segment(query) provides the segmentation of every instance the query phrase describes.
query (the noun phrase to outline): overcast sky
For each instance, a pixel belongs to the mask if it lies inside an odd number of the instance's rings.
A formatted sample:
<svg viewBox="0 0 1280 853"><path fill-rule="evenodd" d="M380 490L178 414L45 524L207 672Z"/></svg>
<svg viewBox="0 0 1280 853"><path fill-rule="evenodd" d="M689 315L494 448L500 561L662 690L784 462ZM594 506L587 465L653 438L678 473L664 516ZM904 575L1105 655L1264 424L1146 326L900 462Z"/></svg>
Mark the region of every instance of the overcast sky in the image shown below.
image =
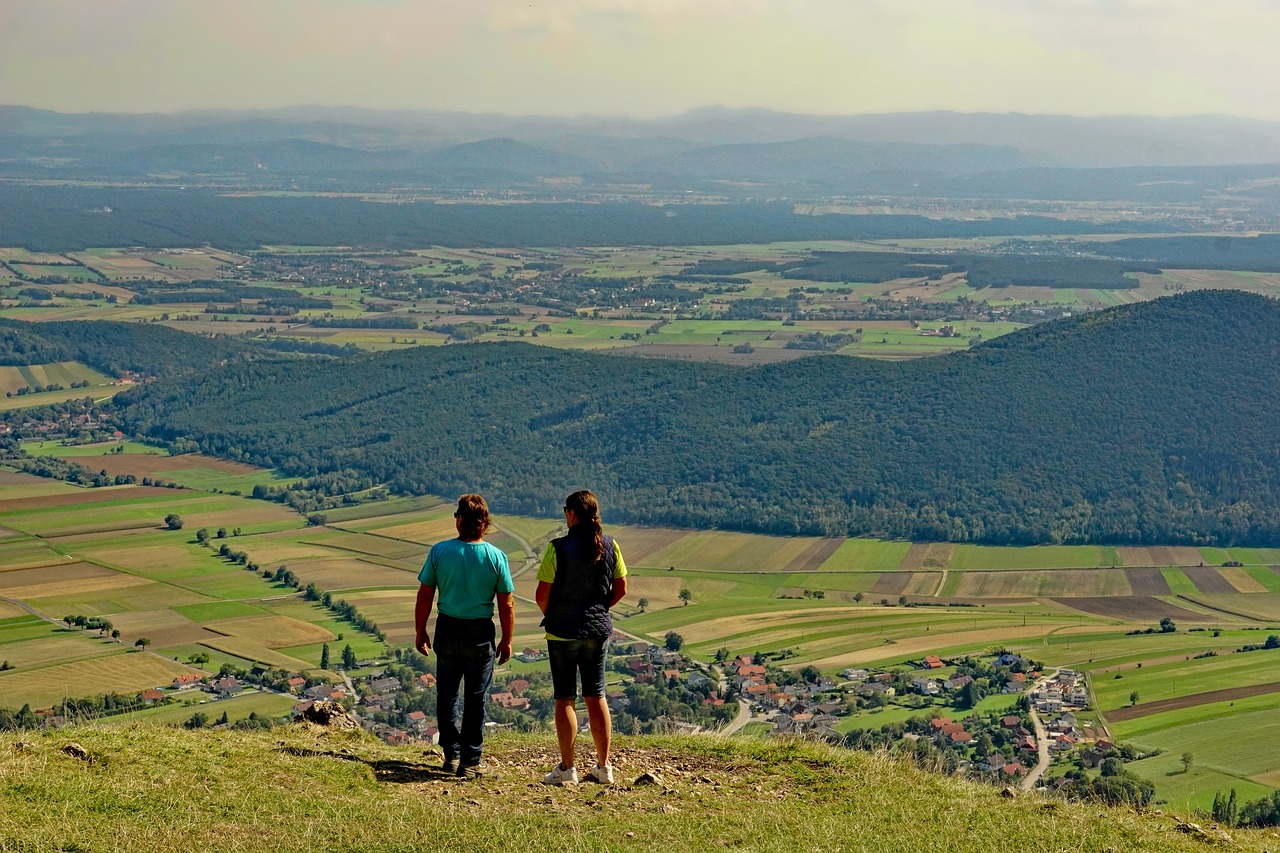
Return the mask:
<svg viewBox="0 0 1280 853"><path fill-rule="evenodd" d="M935 110L1047 113L1177 115L1214 113L1280 120L1280 0L509 0L0 0L0 102L71 111L165 111L208 108L255 108L310 104L528 114L664 116L708 105L826 114Z"/></svg>

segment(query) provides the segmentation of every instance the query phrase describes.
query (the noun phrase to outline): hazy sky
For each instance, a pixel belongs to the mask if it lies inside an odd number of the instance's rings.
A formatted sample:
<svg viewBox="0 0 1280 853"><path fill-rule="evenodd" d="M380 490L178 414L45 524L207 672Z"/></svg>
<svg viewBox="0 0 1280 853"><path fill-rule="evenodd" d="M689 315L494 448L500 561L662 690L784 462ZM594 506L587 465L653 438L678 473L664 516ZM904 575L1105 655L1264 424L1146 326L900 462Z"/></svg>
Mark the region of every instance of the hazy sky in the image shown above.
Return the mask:
<svg viewBox="0 0 1280 853"><path fill-rule="evenodd" d="M1280 120L1280 1L1271 0L518 0L0 0L0 102L69 111L161 111L319 104L525 114L662 116L709 105L837 114L943 109L1031 113L1172 115L1216 113Z"/></svg>

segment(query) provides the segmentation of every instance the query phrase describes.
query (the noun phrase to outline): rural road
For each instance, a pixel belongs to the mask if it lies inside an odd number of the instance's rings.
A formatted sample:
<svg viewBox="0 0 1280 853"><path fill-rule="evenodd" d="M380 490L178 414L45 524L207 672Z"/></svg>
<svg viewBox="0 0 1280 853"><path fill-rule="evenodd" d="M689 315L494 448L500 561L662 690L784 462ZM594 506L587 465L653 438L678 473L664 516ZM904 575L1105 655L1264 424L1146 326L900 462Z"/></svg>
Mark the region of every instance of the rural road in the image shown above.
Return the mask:
<svg viewBox="0 0 1280 853"><path fill-rule="evenodd" d="M1049 741L1047 734L1033 703L1028 712L1034 727L1039 757L1036 765L1023 779L1020 785L1022 790L1033 790L1036 783L1050 764ZM1028 694L1038 687L1056 677L1056 670L1045 675L1030 686L1026 692Z"/></svg>
<svg viewBox="0 0 1280 853"><path fill-rule="evenodd" d="M730 736L741 730L752 718L750 704L744 699L739 698L739 713L736 718L724 727L715 731L714 733L721 736Z"/></svg>

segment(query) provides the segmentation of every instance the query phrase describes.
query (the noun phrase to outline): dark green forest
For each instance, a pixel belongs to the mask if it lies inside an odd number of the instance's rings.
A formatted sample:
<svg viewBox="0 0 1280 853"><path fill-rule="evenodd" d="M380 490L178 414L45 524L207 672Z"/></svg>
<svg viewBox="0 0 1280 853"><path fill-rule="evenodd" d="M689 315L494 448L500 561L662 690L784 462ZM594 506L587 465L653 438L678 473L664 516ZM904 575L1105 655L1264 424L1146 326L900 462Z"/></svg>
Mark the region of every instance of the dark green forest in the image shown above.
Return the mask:
<svg viewBox="0 0 1280 853"><path fill-rule="evenodd" d="M664 207L622 203L563 203L498 205L414 203L396 204L374 203L348 198L251 196L233 196L206 189L152 189L31 186L10 184L0 199L0 230L6 244L41 251L67 251L106 246L197 247L209 244L232 250L253 250L265 245L311 245L398 249L434 245L457 247L514 246L686 245L760 243L784 240L812 240L1146 232L1169 229L1169 223L1125 223L1112 226L1029 216L979 221L941 220L902 215L796 215L789 203L682 204Z"/></svg>
<svg viewBox="0 0 1280 853"><path fill-rule="evenodd" d="M1280 302L1237 292L1200 292L1045 323L948 356L897 364L828 355L746 369L562 351L515 343L450 345L338 360L281 362L233 360L221 367L141 386L117 397L118 419L128 432L305 476L350 468L409 493L484 492L499 510L554 515L564 494L584 486L600 493L610 520L794 534L859 535L997 543L1280 544Z"/></svg>

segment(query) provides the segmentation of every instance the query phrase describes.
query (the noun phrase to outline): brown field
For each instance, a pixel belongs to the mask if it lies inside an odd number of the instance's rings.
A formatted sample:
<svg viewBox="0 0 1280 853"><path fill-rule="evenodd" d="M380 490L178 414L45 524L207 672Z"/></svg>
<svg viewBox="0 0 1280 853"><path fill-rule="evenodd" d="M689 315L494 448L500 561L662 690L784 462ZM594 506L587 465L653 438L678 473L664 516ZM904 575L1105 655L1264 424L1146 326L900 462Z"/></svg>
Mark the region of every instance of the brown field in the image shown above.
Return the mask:
<svg viewBox="0 0 1280 853"><path fill-rule="evenodd" d="M132 499L165 495L173 496L173 490L142 486L106 486L93 489L76 489L74 492L0 500L0 513L14 511L91 504L126 497ZM127 490L127 495L121 494Z"/></svg>
<svg viewBox="0 0 1280 853"><path fill-rule="evenodd" d="M144 635L156 640L152 633L175 629L198 627L195 622L167 608L160 608L155 610L124 612L111 615L111 620L116 628L121 629L123 635Z"/></svg>
<svg viewBox="0 0 1280 853"><path fill-rule="evenodd" d="M66 561L63 565L0 572L0 593L10 598L25 599L91 592L135 586L150 583L146 579L133 577L88 563Z"/></svg>
<svg viewBox="0 0 1280 853"><path fill-rule="evenodd" d="M48 591L43 597L30 599L32 605L48 613L81 613L87 616L114 614L118 614L129 611L144 611L209 601L211 597L169 584L150 581L144 578L130 578L131 584L102 589L74 590L59 589Z"/></svg>
<svg viewBox="0 0 1280 853"><path fill-rule="evenodd" d="M1041 626L993 628L979 631L969 631L916 637L836 655L810 662L823 670L836 669L856 664L870 663L879 660L912 656L950 646L981 646L993 643L1040 637L1042 628L1049 631L1058 626L1051 624Z"/></svg>
<svg viewBox="0 0 1280 853"><path fill-rule="evenodd" d="M1220 594L1229 594L1238 592L1217 569L1210 567L1185 566L1182 570L1201 593Z"/></svg>
<svg viewBox="0 0 1280 853"><path fill-rule="evenodd" d="M322 589L335 592L346 589L361 588L417 586L416 572L403 571L353 558L335 558L320 560L310 560L288 564L290 568L304 584L314 582Z"/></svg>
<svg viewBox="0 0 1280 853"><path fill-rule="evenodd" d="M914 573L907 571L897 571L895 572L884 572L879 575L869 589L870 594L897 595L905 592L915 577Z"/></svg>
<svg viewBox="0 0 1280 853"><path fill-rule="evenodd" d="M227 636L219 636L202 641L201 645L251 661L284 668L291 671L304 672L315 668L310 663L270 649L249 639Z"/></svg>
<svg viewBox="0 0 1280 853"><path fill-rule="evenodd" d="M1161 566L1199 566L1203 561L1203 556L1197 548L1176 546L1154 546L1146 549L1153 561L1150 565Z"/></svg>
<svg viewBox="0 0 1280 853"><path fill-rule="evenodd" d="M614 531L622 549L625 561L634 565L643 565L649 557L668 547L687 535L688 531L665 528L643 527L625 527Z"/></svg>
<svg viewBox="0 0 1280 853"><path fill-rule="evenodd" d="M207 623L206 627L215 633L254 641L273 649L335 640L335 635L322 627L285 616L275 615L263 615L231 618Z"/></svg>
<svg viewBox="0 0 1280 853"><path fill-rule="evenodd" d="M1207 704L1228 701L1280 692L1280 681L1266 684L1247 686L1211 691L1119 708L1106 713L1107 722L1116 723L1161 713Z"/></svg>
<svg viewBox="0 0 1280 853"><path fill-rule="evenodd" d="M1143 569L1126 569L1124 572L1134 595L1148 596L1169 595L1171 591L1166 579L1158 568L1145 568ZM1123 553L1125 549L1121 548L1122 558L1126 565L1133 565Z"/></svg>
<svg viewBox="0 0 1280 853"><path fill-rule="evenodd" d="M1214 617L1192 611L1150 596L1134 596L1052 598L1054 602L1065 607L1108 618L1136 622L1156 622L1165 616L1190 622L1212 622Z"/></svg>
<svg viewBox="0 0 1280 853"><path fill-rule="evenodd" d="M35 708L47 708L69 696L84 696L112 692L128 694L155 687L168 686L177 675L195 670L164 657L142 652L132 652L32 670L15 670L0 674L0 706L16 707L28 702Z"/></svg>
<svg viewBox="0 0 1280 853"><path fill-rule="evenodd" d="M1234 567L1225 567L1217 570L1221 575L1236 591L1247 594L1256 593L1265 593L1269 591L1263 585L1247 574L1242 568Z"/></svg>
<svg viewBox="0 0 1280 853"><path fill-rule="evenodd" d="M1259 774L1249 777L1250 781L1273 788L1280 788L1280 769Z"/></svg>
<svg viewBox="0 0 1280 853"><path fill-rule="evenodd" d="M948 566L955 551L954 543L917 543L911 545L906 556L899 568L905 571L925 569L943 569Z"/></svg>
<svg viewBox="0 0 1280 853"><path fill-rule="evenodd" d="M243 538L234 538L226 540L229 544L250 554L254 561L265 567L296 560L315 559L327 559L335 556L334 551L317 544L306 541L300 542L288 537L296 537L296 531L286 531L279 534L266 534ZM210 540L218 545L222 540Z"/></svg>
<svg viewBox="0 0 1280 853"><path fill-rule="evenodd" d="M785 572L809 572L817 570L831 557L845 540L839 539L819 539L811 545L781 570Z"/></svg>
<svg viewBox="0 0 1280 853"><path fill-rule="evenodd" d="M112 476L119 474L134 474L140 477L198 468L204 468L235 475L260 473L262 469L248 465L195 454L171 456L158 452L147 453L105 454L95 457L77 457L76 461L94 470L105 470ZM104 444L104 448L114 445Z"/></svg>
<svg viewBox="0 0 1280 853"><path fill-rule="evenodd" d="M4 619L27 615L27 611L17 605L4 601L0 600L0 619Z"/></svg>

